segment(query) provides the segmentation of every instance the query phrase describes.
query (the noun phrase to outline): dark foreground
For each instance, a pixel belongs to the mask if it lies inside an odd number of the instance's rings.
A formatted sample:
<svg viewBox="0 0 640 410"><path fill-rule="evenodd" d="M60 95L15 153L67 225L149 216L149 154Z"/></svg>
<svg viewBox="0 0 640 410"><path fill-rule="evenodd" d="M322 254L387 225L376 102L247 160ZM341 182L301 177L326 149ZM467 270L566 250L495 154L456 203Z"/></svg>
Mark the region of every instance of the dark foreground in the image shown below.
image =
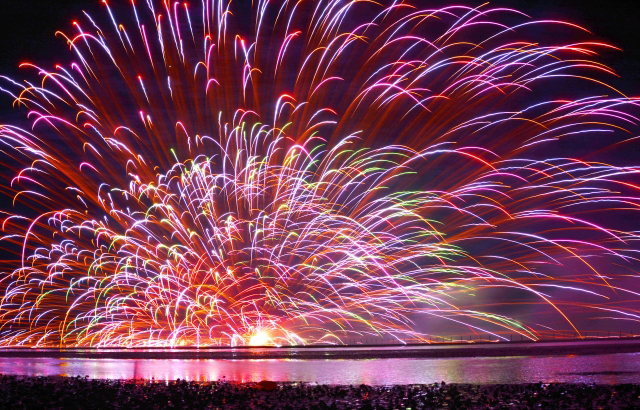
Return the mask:
<svg viewBox="0 0 640 410"><path fill-rule="evenodd" d="M0 408L13 409L215 409L418 409L442 408L453 409L527 409L531 408L554 409L560 408L581 409L585 408L620 409L640 409L640 384L613 385L560 384L473 385L457 384L410 385L406 386L335 386L266 382L241 384L226 382L190 382L184 381L162 382L138 380L108 380L60 377L27 377L0 375Z"/></svg>

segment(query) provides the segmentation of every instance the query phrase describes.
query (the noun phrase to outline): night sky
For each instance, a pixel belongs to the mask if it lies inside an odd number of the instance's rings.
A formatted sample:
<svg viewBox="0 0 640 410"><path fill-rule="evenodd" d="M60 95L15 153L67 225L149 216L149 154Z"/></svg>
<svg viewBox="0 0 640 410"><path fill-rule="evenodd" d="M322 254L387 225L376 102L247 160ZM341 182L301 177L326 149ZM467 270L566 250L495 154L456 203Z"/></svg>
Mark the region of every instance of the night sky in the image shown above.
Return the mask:
<svg viewBox="0 0 640 410"><path fill-rule="evenodd" d="M99 0L81 0L47 1L25 0L17 1L0 0L0 51L0 75L6 75L19 82L24 76L18 66L20 62L28 61L51 69L56 63L68 63L76 56L68 50L63 37L53 35L58 30L71 33L73 28L71 22L75 19L84 20L82 11L87 10L91 16L100 16L98 20L104 25L106 20ZM640 18L640 2L614 1L587 2L578 0L544 0L540 1L508 0L500 0L490 3L494 6L512 7L526 13L535 19L557 19L572 22L591 30L594 36L583 35L582 39L600 40L620 47L623 51L607 51L602 57L593 59L611 66L621 78L605 77L608 83L631 96L640 96L640 38L637 34ZM24 120L24 112L11 109L11 97L0 92L0 123L16 123ZM430 1L412 0L412 4L433 7L456 3L474 6L480 5L483 1L447 2L442 0ZM638 155L634 152L624 152L620 158L637 163ZM110 0L111 5L122 3L129 12L128 0ZM6 198L0 200L0 205L6 206ZM593 147L582 147L587 150Z"/></svg>
<svg viewBox="0 0 640 410"><path fill-rule="evenodd" d="M45 1L31 0L2 0L0 12L0 74L9 75L15 79L18 72L17 63L26 60L44 64L60 62L70 58L70 54L64 54L64 39L53 35L58 30L70 32L72 19L81 18L83 9L96 17L102 8L99 0L49 0ZM614 0L610 1L556 0L529 1L525 0L499 0L489 4L516 8L537 19L561 19L581 25L592 31L597 38L608 42L621 48L623 52L613 52L604 57L604 61L619 73L622 81L608 80L613 86L617 85L632 95L640 95L640 42L638 34L638 23L640 19L640 2ZM435 1L413 1L417 5L431 6L455 4L478 5L485 1L466 1L456 2L439 0ZM7 99L0 98L0 118L6 121L7 115ZM124 0L113 0L109 2L113 7L120 3L130 3ZM239 0L233 4L243 3Z"/></svg>

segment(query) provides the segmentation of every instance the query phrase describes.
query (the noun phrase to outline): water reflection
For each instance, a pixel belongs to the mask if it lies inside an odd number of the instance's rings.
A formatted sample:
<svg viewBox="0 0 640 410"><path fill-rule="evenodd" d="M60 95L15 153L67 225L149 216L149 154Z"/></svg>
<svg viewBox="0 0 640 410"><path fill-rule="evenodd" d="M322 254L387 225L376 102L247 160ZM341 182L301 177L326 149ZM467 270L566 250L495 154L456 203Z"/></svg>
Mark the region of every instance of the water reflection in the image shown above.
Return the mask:
<svg viewBox="0 0 640 410"><path fill-rule="evenodd" d="M339 360L297 360L279 359L245 360L97 359L65 358L0 358L0 374L83 376L118 379L143 378L161 380L181 379L207 381L223 379L240 382L267 380L315 382L325 384L363 384L375 385L429 383L444 381L451 383L520 383L537 382L640 383L640 352L591 356L532 357L498 357L451 359L405 359Z"/></svg>

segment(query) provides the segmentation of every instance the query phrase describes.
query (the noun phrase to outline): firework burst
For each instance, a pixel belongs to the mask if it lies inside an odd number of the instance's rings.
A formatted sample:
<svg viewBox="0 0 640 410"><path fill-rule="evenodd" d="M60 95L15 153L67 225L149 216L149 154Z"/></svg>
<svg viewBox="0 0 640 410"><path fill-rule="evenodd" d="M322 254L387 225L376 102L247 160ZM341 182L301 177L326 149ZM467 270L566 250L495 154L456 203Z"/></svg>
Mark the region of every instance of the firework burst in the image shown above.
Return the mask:
<svg viewBox="0 0 640 410"><path fill-rule="evenodd" d="M103 0L104 18L74 21L71 33L61 34L74 56L72 63L49 70L29 63L21 64L38 79L21 83L2 76L3 88L28 114L32 129L0 125L5 165L14 171L2 189L15 203L2 220L4 247L17 255L6 262L0 281L0 343L7 345L62 346L145 346L340 343L360 337L429 340L435 323L453 323L468 332L514 332L531 339L539 339L544 322L509 314L524 308L556 318L568 329L581 333L573 317L592 311L594 317L639 320L635 304L636 233L632 224L618 225L638 209L637 169L555 151L563 140L602 141L604 148L623 149L633 144L638 103L600 80L613 72L595 59L598 50L612 47L592 40L557 44L557 37L589 36L585 29L564 21L536 21L513 9L455 6L429 10L397 1L385 6L363 1L254 1L250 9L215 0L194 4L151 0L111 5ZM558 35L540 37L540 28Z"/></svg>

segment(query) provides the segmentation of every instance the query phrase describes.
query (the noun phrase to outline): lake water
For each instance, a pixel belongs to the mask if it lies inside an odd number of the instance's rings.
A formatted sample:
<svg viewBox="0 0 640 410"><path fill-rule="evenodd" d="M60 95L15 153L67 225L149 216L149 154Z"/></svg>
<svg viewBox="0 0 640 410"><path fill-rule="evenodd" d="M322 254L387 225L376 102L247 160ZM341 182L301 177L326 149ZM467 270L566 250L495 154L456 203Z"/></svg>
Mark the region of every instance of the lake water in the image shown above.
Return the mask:
<svg viewBox="0 0 640 410"><path fill-rule="evenodd" d="M139 378L165 380L181 379L207 381L223 379L240 382L262 381L260 380L311 382L326 384L361 384L378 385L431 383L443 381L450 383L475 383L480 384L501 383L558 382L587 383L640 383L640 353L617 353L585 356L536 356L447 358L410 359L406 358L347 360L314 360L268 359L249 360L163 359L55 358L22 358L0 357L0 373L36 376L47 375L78 376L96 378L124 379Z"/></svg>

